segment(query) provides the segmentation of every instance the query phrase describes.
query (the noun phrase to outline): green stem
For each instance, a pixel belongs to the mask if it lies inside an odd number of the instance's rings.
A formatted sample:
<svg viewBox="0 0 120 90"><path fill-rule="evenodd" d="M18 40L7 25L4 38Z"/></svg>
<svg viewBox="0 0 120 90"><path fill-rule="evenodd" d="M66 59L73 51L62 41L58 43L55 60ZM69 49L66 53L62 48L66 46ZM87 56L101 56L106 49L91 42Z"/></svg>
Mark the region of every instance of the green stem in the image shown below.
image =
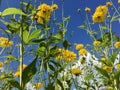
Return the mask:
<svg viewBox="0 0 120 90"><path fill-rule="evenodd" d="M21 22L20 35L20 41L21 39L20 44L20 87L23 88L22 77L23 66L22 68L23 65L23 41L22 43L23 39L23 23L22 25L23 20L23 16L21 16ZM21 0L21 9L23 12L23 0Z"/></svg>
<svg viewBox="0 0 120 90"><path fill-rule="evenodd" d="M112 47L111 45L112 53L113 54L114 47L113 40L112 29L112 25L110 21L110 26L109 27L111 39L111 43Z"/></svg>

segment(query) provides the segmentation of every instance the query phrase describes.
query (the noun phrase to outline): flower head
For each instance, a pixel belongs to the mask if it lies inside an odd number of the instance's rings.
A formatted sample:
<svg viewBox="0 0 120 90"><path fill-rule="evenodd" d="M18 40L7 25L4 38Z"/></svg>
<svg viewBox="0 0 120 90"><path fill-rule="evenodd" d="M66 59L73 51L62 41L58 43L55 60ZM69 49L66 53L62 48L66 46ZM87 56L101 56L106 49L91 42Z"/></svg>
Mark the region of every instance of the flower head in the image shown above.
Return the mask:
<svg viewBox="0 0 120 90"><path fill-rule="evenodd" d="M0 61L0 69L3 65L3 62Z"/></svg>
<svg viewBox="0 0 120 90"><path fill-rule="evenodd" d="M106 15L108 11L108 7L105 5L100 5L102 6L99 6L96 8L96 12L101 12L105 15Z"/></svg>
<svg viewBox="0 0 120 90"><path fill-rule="evenodd" d="M86 7L85 10L88 14L91 10L90 8Z"/></svg>
<svg viewBox="0 0 120 90"><path fill-rule="evenodd" d="M52 10L53 11L57 9L58 9L58 5L56 4L54 4L51 6Z"/></svg>
<svg viewBox="0 0 120 90"><path fill-rule="evenodd" d="M120 3L120 0L118 0L118 3Z"/></svg>
<svg viewBox="0 0 120 90"><path fill-rule="evenodd" d="M120 63L119 63L117 64L116 65L117 69L120 70Z"/></svg>
<svg viewBox="0 0 120 90"><path fill-rule="evenodd" d="M116 48L120 48L120 42L116 42L115 45Z"/></svg>
<svg viewBox="0 0 120 90"><path fill-rule="evenodd" d="M3 47L9 47L13 45L13 42L8 39L9 38L0 37L0 46Z"/></svg>
<svg viewBox="0 0 120 90"><path fill-rule="evenodd" d="M101 58L101 61L104 61L102 62L106 61L106 58L102 57L104 58Z"/></svg>
<svg viewBox="0 0 120 90"><path fill-rule="evenodd" d="M94 46L98 46L102 43L99 41L94 41L93 44Z"/></svg>
<svg viewBox="0 0 120 90"><path fill-rule="evenodd" d="M112 2L106 2L107 7L108 6L112 6Z"/></svg>
<svg viewBox="0 0 120 90"><path fill-rule="evenodd" d="M109 66L105 65L104 64L103 69L109 73L113 71L112 70L113 68Z"/></svg>
<svg viewBox="0 0 120 90"><path fill-rule="evenodd" d="M35 86L37 87L35 88L41 88L42 86L43 85L39 82L38 83L37 82Z"/></svg>
<svg viewBox="0 0 120 90"><path fill-rule="evenodd" d="M48 21L50 18L52 11L51 6L44 3L42 4L38 7L38 11L37 14L38 20L37 21L42 24L43 24L43 19L46 21Z"/></svg>
<svg viewBox="0 0 120 90"><path fill-rule="evenodd" d="M84 48L84 45L82 44L76 44L75 47L76 45L76 50L80 50L80 49Z"/></svg>
<svg viewBox="0 0 120 90"><path fill-rule="evenodd" d="M87 50L83 48L83 50L82 48L79 52L79 55L87 55Z"/></svg>
<svg viewBox="0 0 120 90"><path fill-rule="evenodd" d="M101 12L95 12L92 17L93 22L100 22L98 23L104 22L105 18L105 15Z"/></svg>
<svg viewBox="0 0 120 90"><path fill-rule="evenodd" d="M76 54L74 52L67 50L63 50L62 52L63 58L66 62L76 60Z"/></svg>
<svg viewBox="0 0 120 90"><path fill-rule="evenodd" d="M81 70L77 68L73 68L72 70L71 68L71 73L75 75L78 75L82 73L82 71Z"/></svg>

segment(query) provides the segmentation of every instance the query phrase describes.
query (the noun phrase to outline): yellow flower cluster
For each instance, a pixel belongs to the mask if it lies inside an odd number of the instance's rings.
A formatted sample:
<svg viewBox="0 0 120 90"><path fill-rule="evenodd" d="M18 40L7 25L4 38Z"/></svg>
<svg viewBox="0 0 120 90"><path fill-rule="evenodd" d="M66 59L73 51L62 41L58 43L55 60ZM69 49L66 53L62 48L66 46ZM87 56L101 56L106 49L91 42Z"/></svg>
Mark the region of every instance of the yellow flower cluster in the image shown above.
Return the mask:
<svg viewBox="0 0 120 90"><path fill-rule="evenodd" d="M76 48L76 50L79 50L84 48L84 45L82 44L75 44Z"/></svg>
<svg viewBox="0 0 120 90"><path fill-rule="evenodd" d="M90 8L86 7L85 10L88 14L91 10Z"/></svg>
<svg viewBox="0 0 120 90"><path fill-rule="evenodd" d="M98 46L102 43L99 41L94 41L93 44L94 46Z"/></svg>
<svg viewBox="0 0 120 90"><path fill-rule="evenodd" d="M38 7L37 17L37 21L41 24L43 24L43 20L48 21L49 21L50 17L51 17L51 13L59 7L55 4L54 4L51 6L47 4L44 3L39 6Z"/></svg>
<svg viewBox="0 0 120 90"><path fill-rule="evenodd" d="M42 84L39 82L35 84L35 85L37 89L42 87Z"/></svg>
<svg viewBox="0 0 120 90"><path fill-rule="evenodd" d="M115 45L116 48L120 48L120 42L116 42Z"/></svg>
<svg viewBox="0 0 120 90"><path fill-rule="evenodd" d="M0 46L3 47L9 47L14 44L13 43L11 40L10 42L8 38L0 37Z"/></svg>
<svg viewBox="0 0 120 90"><path fill-rule="evenodd" d="M92 17L93 22L100 22L100 23L104 21L105 18L108 11L108 7L104 5L103 6L99 6L97 7L95 12Z"/></svg>
<svg viewBox="0 0 120 90"><path fill-rule="evenodd" d="M15 78L20 76L20 66L18 66L17 70L19 71L15 72L14 76ZM23 70L28 66L24 64L23 64L22 68L23 66Z"/></svg>
<svg viewBox="0 0 120 90"><path fill-rule="evenodd" d="M0 69L3 65L3 62L0 61Z"/></svg>
<svg viewBox="0 0 120 90"><path fill-rule="evenodd" d="M113 71L112 70L113 68L109 66L105 65L104 64L103 69L109 73Z"/></svg>
<svg viewBox="0 0 120 90"><path fill-rule="evenodd" d="M88 53L86 49L82 48L84 49L82 49L79 51L79 55L87 55L87 53Z"/></svg>
<svg viewBox="0 0 120 90"><path fill-rule="evenodd" d="M58 60L65 60L67 62L71 61L76 60L76 54L73 52L69 50L59 49L60 54L55 58Z"/></svg>
<svg viewBox="0 0 120 90"><path fill-rule="evenodd" d="M78 68L73 68L72 70L71 68L71 73L75 75L78 75L82 73L82 71Z"/></svg>

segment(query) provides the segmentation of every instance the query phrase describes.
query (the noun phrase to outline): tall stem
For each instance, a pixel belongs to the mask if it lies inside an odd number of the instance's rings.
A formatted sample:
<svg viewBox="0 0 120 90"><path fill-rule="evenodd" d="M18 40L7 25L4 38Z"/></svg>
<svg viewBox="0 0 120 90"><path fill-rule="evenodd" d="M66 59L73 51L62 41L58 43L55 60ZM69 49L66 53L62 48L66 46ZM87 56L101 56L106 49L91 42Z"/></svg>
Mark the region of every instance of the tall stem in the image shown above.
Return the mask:
<svg viewBox="0 0 120 90"><path fill-rule="evenodd" d="M22 79L22 75L23 67L22 68L23 64L23 41L22 43L23 39L23 23L22 25L23 20L23 16L21 16L21 22L20 35L20 41L21 39L20 44L20 87L23 87ZM22 7L23 3L23 0L21 0L21 9L23 12L23 5Z"/></svg>

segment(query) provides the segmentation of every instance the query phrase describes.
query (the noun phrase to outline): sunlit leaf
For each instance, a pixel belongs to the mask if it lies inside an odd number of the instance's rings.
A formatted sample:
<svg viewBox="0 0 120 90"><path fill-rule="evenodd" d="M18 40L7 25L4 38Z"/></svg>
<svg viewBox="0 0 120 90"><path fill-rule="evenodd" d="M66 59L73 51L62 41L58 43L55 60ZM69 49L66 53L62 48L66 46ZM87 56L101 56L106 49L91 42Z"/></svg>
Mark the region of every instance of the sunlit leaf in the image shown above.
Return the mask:
<svg viewBox="0 0 120 90"><path fill-rule="evenodd" d="M1 11L1 16L12 15L13 14L26 15L26 14L19 9L15 8L9 8L5 9L2 13Z"/></svg>
<svg viewBox="0 0 120 90"><path fill-rule="evenodd" d="M23 40L26 45L29 41L29 33L26 29L24 32L23 30Z"/></svg>
<svg viewBox="0 0 120 90"><path fill-rule="evenodd" d="M29 36L29 40L31 40L38 37L41 31L42 30L34 30Z"/></svg>

